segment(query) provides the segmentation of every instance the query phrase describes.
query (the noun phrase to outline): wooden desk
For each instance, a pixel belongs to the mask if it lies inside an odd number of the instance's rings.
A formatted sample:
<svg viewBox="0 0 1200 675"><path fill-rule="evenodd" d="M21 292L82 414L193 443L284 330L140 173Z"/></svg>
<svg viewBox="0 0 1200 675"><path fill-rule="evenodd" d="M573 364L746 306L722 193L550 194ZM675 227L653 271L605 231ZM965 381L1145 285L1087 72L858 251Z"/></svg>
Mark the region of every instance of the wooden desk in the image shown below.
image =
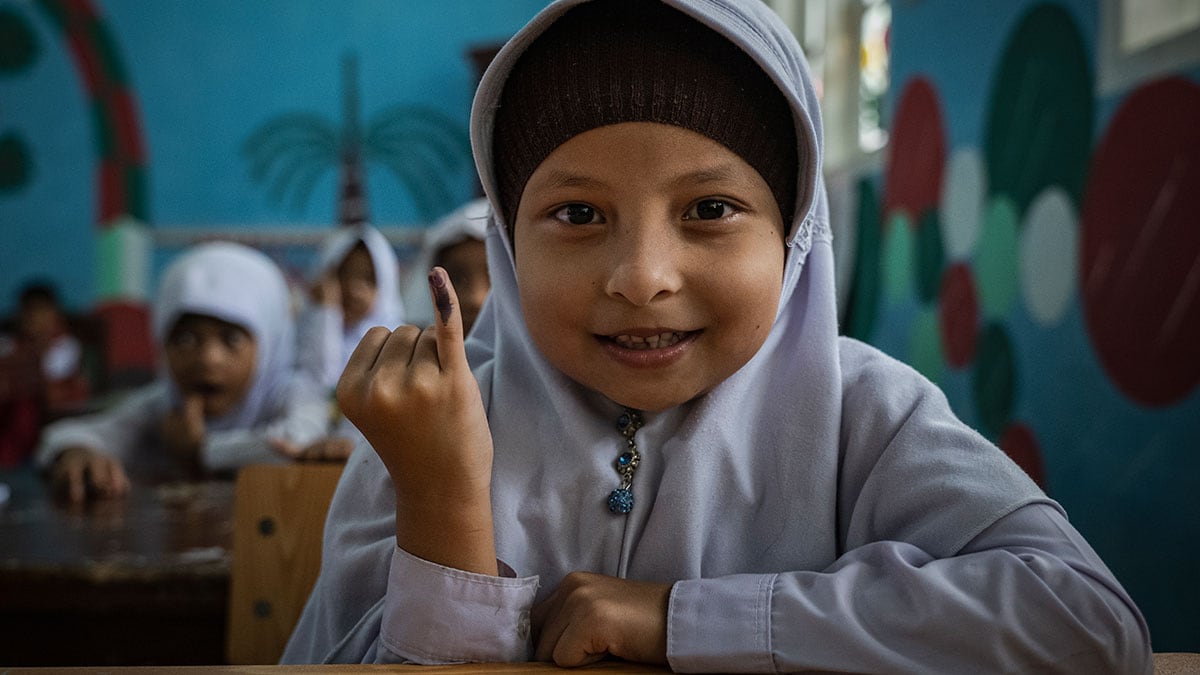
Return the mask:
<svg viewBox="0 0 1200 675"><path fill-rule="evenodd" d="M621 675L660 675L671 672L667 669L613 661L605 661L593 665L570 669L557 667L549 663L473 664L439 666L320 665L316 666L228 666L149 668L105 668L7 669L3 671L6 675L49 675L53 673L67 675L147 675L151 673L166 675L280 675L298 673L304 675L385 675L389 674L462 675L517 675L523 673L545 674L558 673Z"/></svg>
<svg viewBox="0 0 1200 675"><path fill-rule="evenodd" d="M0 481L11 488L10 500L0 508L0 662L0 666L100 666L224 664L224 643L230 575L234 486L232 482L166 483L136 482L127 498L73 507L53 500L45 483L33 470L0 471Z"/></svg>
<svg viewBox="0 0 1200 675"><path fill-rule="evenodd" d="M430 675L513 675L521 673L603 673L607 675L647 675L669 673L666 669L609 661L579 668L565 669L544 663L492 664L469 664L445 666L383 666L361 665L295 666L235 666L148 668L117 668L9 669L4 671L6 675L47 675L51 673L70 675L145 675L151 672L166 675L279 675L297 673L304 675L378 675L397 674L412 675L418 673ZM1200 653L1160 653L1154 655L1155 675L1197 675L1200 671Z"/></svg>

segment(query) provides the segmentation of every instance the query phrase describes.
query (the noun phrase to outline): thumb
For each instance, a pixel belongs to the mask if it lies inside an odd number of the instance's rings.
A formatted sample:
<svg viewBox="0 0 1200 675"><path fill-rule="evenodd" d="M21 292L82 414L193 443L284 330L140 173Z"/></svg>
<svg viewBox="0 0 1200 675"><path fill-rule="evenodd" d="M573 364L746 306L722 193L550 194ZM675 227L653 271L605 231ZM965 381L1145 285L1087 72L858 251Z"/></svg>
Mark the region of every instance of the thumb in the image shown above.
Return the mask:
<svg viewBox="0 0 1200 675"><path fill-rule="evenodd" d="M466 365L461 307L455 290L446 271L441 267L434 267L429 274L429 283L436 316L437 354L443 370Z"/></svg>
<svg viewBox="0 0 1200 675"><path fill-rule="evenodd" d="M198 421L202 423L204 418L204 398L199 394L190 394L184 399L181 412L184 418L190 422L194 422Z"/></svg>

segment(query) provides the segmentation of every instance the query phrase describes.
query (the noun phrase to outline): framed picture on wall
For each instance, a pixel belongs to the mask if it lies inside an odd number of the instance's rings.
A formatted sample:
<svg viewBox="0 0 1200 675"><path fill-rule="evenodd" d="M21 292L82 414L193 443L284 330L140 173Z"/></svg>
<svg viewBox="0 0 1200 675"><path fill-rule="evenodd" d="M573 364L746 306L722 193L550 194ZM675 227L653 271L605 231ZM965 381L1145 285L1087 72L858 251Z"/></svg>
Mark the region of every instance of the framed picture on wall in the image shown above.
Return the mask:
<svg viewBox="0 0 1200 675"><path fill-rule="evenodd" d="M1097 86L1101 95L1117 93L1147 79L1200 66L1200 0L1102 0L1101 4Z"/></svg>

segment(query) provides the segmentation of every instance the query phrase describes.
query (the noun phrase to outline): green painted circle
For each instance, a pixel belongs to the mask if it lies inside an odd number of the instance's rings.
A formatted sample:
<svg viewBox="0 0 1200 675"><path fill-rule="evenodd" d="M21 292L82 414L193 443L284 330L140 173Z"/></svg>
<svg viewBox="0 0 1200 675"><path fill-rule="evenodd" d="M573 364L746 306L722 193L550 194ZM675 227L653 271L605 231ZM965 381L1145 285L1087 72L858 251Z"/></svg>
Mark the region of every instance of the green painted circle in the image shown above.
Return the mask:
<svg viewBox="0 0 1200 675"><path fill-rule="evenodd" d="M846 307L844 333L849 336L866 341L870 336L878 309L881 286L880 270L881 244L880 204L874 185L870 180L862 179L858 186L858 207L855 267Z"/></svg>
<svg viewBox="0 0 1200 675"><path fill-rule="evenodd" d="M888 219L883 238L883 283L885 291L885 301L889 304L897 304L911 297L914 291L913 287L915 262L915 238L908 213L897 210Z"/></svg>
<svg viewBox="0 0 1200 675"><path fill-rule="evenodd" d="M1017 375L1011 341L1003 325L995 322L984 327L979 339L972 381L972 388L981 432L990 438L997 439L1011 420L1017 383Z"/></svg>
<svg viewBox="0 0 1200 675"><path fill-rule="evenodd" d="M24 16L12 9L0 7L0 73L11 74L26 70L37 60L38 44L34 33Z"/></svg>
<svg viewBox="0 0 1200 675"><path fill-rule="evenodd" d="M1063 187L1078 206L1084 188L1091 154L1094 116L1093 81L1087 50L1077 25L1069 13L1058 4L1040 3L1026 13L1008 40L990 91L985 151L991 195L1009 195L1022 215L1037 194L1053 184Z"/></svg>
<svg viewBox="0 0 1200 675"><path fill-rule="evenodd" d="M941 381L945 367L945 360L941 337L937 307L932 305L922 307L915 317L910 335L909 354L909 364L927 378L936 383Z"/></svg>
<svg viewBox="0 0 1200 675"><path fill-rule="evenodd" d="M1001 197L989 199L974 265L982 314L985 319L996 319L1006 317L1018 292L1020 243L1018 229L1018 216L1015 204L1011 200Z"/></svg>
<svg viewBox="0 0 1200 675"><path fill-rule="evenodd" d="M916 234L916 288L919 299L926 303L934 301L939 293L945 259L939 213L935 208L926 211L918 222Z"/></svg>

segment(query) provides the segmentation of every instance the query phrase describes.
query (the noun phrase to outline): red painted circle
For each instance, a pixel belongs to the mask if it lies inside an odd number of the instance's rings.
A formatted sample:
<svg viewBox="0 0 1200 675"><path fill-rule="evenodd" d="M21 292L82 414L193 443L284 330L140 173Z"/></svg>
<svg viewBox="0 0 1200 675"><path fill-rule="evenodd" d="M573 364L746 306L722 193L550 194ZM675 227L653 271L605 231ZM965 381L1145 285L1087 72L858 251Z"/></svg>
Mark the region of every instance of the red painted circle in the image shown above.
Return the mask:
<svg viewBox="0 0 1200 675"><path fill-rule="evenodd" d="M885 177L884 214L886 219L896 209L906 210L913 222L927 210L938 207L946 158L943 124L936 93L932 85L924 78L916 78L908 82L900 96L889 141L888 160Z"/></svg>
<svg viewBox="0 0 1200 675"><path fill-rule="evenodd" d="M1088 331L1105 371L1129 398L1150 406L1165 406L1184 398L1200 381L1200 188L1200 86L1178 77L1147 84L1131 94L1117 111L1093 157L1080 220L1081 242L1080 286Z"/></svg>
<svg viewBox="0 0 1200 675"><path fill-rule="evenodd" d="M1040 449L1032 430L1026 425L1015 422L1007 427L1000 440L999 444L1002 450L1016 463L1042 488L1046 488L1043 462Z"/></svg>
<svg viewBox="0 0 1200 675"><path fill-rule="evenodd" d="M974 357L979 331L979 307L977 295L971 271L965 264L955 263L947 268L943 276L939 296L940 331L946 360L952 368L961 368L969 364Z"/></svg>

